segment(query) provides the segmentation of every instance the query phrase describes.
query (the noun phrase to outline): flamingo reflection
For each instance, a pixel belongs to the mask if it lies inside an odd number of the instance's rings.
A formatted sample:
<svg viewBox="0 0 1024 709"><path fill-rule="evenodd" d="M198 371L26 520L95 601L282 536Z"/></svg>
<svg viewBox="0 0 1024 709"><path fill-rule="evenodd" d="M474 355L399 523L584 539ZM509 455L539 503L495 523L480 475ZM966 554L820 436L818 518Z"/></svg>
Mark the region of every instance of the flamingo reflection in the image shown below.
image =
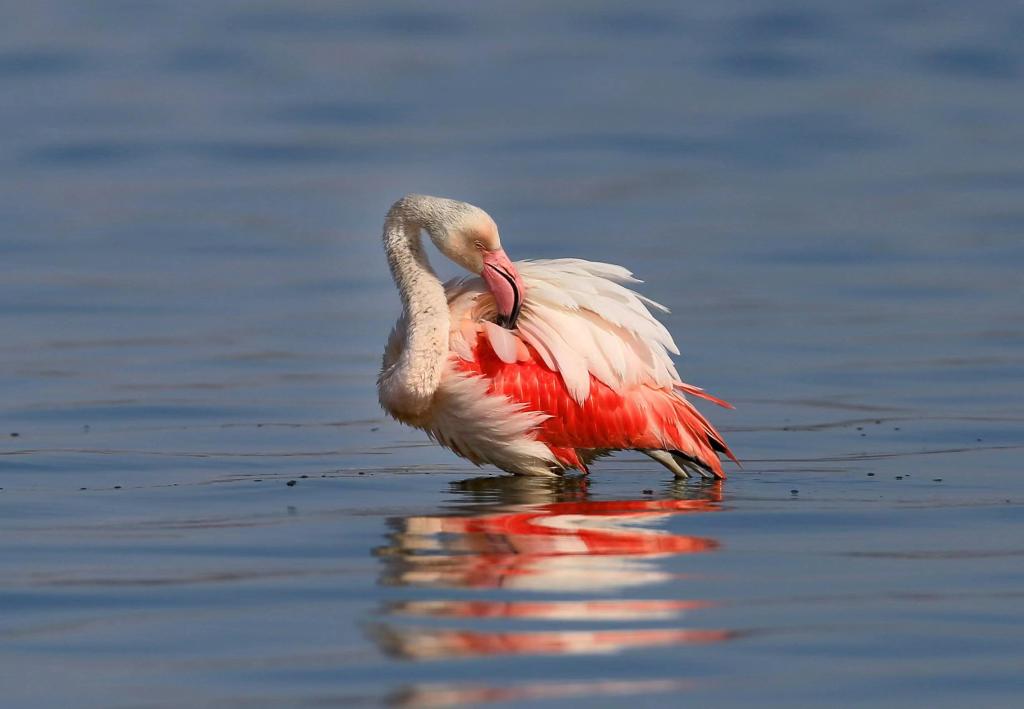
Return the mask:
<svg viewBox="0 0 1024 709"><path fill-rule="evenodd" d="M391 537L391 545L379 551L389 566L384 583L424 587L503 588L526 590L602 591L660 583L673 576L650 560L663 556L707 552L718 548L714 539L670 533L654 525L673 515L720 510L721 485L703 487L683 498L596 501L585 499L585 487L504 485L495 489L522 493L512 498L530 502L476 506L461 514L410 517L392 521L397 530ZM549 502L536 501L545 492Z"/></svg>
<svg viewBox="0 0 1024 709"><path fill-rule="evenodd" d="M530 632L487 632L463 630L424 628L397 628L382 626L376 631L380 645L391 654L411 659L447 659L472 656L544 654L568 655L573 654L609 654L635 648L685 644L697 644L721 642L730 639L735 633L723 630L663 629L622 629L598 631L565 630Z"/></svg>
<svg viewBox="0 0 1024 709"><path fill-rule="evenodd" d="M389 545L377 551L385 565L383 584L427 588L492 589L570 593L606 593L679 579L658 561L670 556L711 552L719 547L715 539L672 533L661 526L668 517L721 510L721 485L671 487L661 499L590 500L585 481L552 482L489 478L462 482L457 489L469 502L448 514L393 519ZM718 642L731 638L731 631L670 628L537 630L509 632L398 627L383 623L374 632L382 648L399 657L426 659L499 654L543 654L604 653L657 645ZM667 621L714 604L708 601L683 599L572 599L548 600L490 599L464 600L411 600L390 604L385 611L392 616L481 620L497 618L564 623L594 622Z"/></svg>
<svg viewBox="0 0 1024 709"><path fill-rule="evenodd" d="M506 686L497 686L482 684L420 684L407 687L390 698L389 704L404 707L423 707L462 706L498 702L503 703L575 698L589 696L631 696L641 694L662 694L683 691L692 687L691 681L674 678L667 679L616 681L602 680L592 681L532 682Z"/></svg>

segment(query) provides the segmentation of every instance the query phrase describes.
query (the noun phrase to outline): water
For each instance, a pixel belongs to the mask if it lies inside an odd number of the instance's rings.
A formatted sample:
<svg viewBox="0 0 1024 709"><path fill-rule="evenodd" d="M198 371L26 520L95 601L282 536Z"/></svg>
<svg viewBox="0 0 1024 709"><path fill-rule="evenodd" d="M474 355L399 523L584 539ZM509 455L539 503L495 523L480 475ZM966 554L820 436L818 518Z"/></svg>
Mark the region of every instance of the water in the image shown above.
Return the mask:
<svg viewBox="0 0 1024 709"><path fill-rule="evenodd" d="M108 707L523 704L699 704L1017 706L1021 694L1024 488L1019 456L1024 444L1024 217L1023 14L1015 3L646 3L447 3L145 2L53 0L10 7L0 28L0 329L0 685L8 705ZM721 486L678 485L649 460L623 455L597 465L589 482L518 483L478 470L382 417L373 387L380 351L399 306L377 240L386 206L409 190L454 196L482 205L497 219L512 258L574 256L624 263L646 280L645 293L674 307L666 321L683 347L683 376L738 405L736 412L706 410L746 465Z"/></svg>

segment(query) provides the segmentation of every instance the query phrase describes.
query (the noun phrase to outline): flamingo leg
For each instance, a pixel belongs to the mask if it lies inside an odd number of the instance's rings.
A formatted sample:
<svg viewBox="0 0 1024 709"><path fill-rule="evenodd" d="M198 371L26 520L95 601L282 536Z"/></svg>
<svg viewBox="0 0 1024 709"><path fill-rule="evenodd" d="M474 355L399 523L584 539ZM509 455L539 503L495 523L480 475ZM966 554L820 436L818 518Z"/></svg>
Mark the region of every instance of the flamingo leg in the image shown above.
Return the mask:
<svg viewBox="0 0 1024 709"><path fill-rule="evenodd" d="M673 451L671 455L678 463L682 467L698 474L705 480L714 480L719 477L712 471L708 469L698 461L688 456L677 451Z"/></svg>
<svg viewBox="0 0 1024 709"><path fill-rule="evenodd" d="M691 477L689 470L690 466L685 464L681 464L669 451L657 449L640 449L640 451L672 471L677 478L688 479Z"/></svg>

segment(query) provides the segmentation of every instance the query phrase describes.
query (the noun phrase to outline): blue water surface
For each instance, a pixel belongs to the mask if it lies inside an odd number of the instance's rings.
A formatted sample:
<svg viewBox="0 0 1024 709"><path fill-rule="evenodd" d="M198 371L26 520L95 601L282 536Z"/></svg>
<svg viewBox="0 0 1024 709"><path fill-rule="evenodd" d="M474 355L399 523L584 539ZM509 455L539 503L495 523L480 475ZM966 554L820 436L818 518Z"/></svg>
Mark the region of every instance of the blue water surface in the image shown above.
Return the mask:
<svg viewBox="0 0 1024 709"><path fill-rule="evenodd" d="M4 705L41 707L430 706L666 706L1019 706L1024 658L1024 159L1024 11L1017 2L448 2L409 2L48 0L12 4L0 26L0 686ZM551 484L508 480L464 462L385 418L376 404L375 377L385 337L400 308L379 244L380 223L390 202L411 190L471 200L494 215L512 258L578 257L624 264L645 280L644 293L669 306L684 378L735 403L735 412L703 407L744 462L724 484L677 483L648 459L623 454L594 466L592 478Z"/></svg>

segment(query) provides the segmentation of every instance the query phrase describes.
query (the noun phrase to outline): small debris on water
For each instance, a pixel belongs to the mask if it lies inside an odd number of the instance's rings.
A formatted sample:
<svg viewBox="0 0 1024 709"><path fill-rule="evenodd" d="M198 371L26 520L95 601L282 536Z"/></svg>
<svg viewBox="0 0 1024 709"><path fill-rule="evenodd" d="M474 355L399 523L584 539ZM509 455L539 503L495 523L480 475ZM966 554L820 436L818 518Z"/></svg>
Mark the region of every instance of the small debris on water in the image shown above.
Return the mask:
<svg viewBox="0 0 1024 709"><path fill-rule="evenodd" d="M365 475L365 472L363 471L358 471L357 475L361 476Z"/></svg>
<svg viewBox="0 0 1024 709"><path fill-rule="evenodd" d="M879 419L877 419L873 422L877 425L882 423L883 422Z"/></svg>
<svg viewBox="0 0 1024 709"><path fill-rule="evenodd" d="M902 475L899 475L895 476L896 481L897 480L903 480L904 478L904 476Z"/></svg>
<svg viewBox="0 0 1024 709"><path fill-rule="evenodd" d="M982 438L978 437L980 438L976 438L976 442L982 442Z"/></svg>
<svg viewBox="0 0 1024 709"><path fill-rule="evenodd" d="M254 482L262 482L262 479L254 479Z"/></svg>
<svg viewBox="0 0 1024 709"><path fill-rule="evenodd" d="M120 485L116 485L115 484L114 489L122 489L122 486Z"/></svg>
<svg viewBox="0 0 1024 709"><path fill-rule="evenodd" d="M294 480L289 480L286 484L287 486L292 487L296 485L298 481Z"/></svg>
<svg viewBox="0 0 1024 709"><path fill-rule="evenodd" d="M863 428L862 426L858 426L857 425L856 430L861 431L863 430Z"/></svg>
<svg viewBox="0 0 1024 709"><path fill-rule="evenodd" d="M644 489L642 492L643 494L648 495L653 495L654 493L652 489Z"/></svg>
<svg viewBox="0 0 1024 709"><path fill-rule="evenodd" d="M306 474L304 474L299 477L302 479L307 479L310 477Z"/></svg>
<svg viewBox="0 0 1024 709"><path fill-rule="evenodd" d="M10 437L19 437L21 433L17 432L11 432L10 435Z"/></svg>
<svg viewBox="0 0 1024 709"><path fill-rule="evenodd" d="M790 491L791 495L797 495L799 494L799 490L797 489L791 489Z"/></svg>
<svg viewBox="0 0 1024 709"><path fill-rule="evenodd" d="M895 431L899 431L901 430L900 427L894 427L893 430Z"/></svg>
<svg viewBox="0 0 1024 709"><path fill-rule="evenodd" d="M87 487L80 487L80 491L86 491L87 489Z"/></svg>
<svg viewBox="0 0 1024 709"><path fill-rule="evenodd" d="M371 427L370 431L372 432L376 432L380 430L379 427L378 427L374 426L376 427Z"/></svg>
<svg viewBox="0 0 1024 709"><path fill-rule="evenodd" d="M870 472L866 474L868 475L867 476L871 477L875 476L875 473L871 472Z"/></svg>
<svg viewBox="0 0 1024 709"><path fill-rule="evenodd" d="M934 478L933 481L936 482L941 482L944 480L941 478Z"/></svg>

